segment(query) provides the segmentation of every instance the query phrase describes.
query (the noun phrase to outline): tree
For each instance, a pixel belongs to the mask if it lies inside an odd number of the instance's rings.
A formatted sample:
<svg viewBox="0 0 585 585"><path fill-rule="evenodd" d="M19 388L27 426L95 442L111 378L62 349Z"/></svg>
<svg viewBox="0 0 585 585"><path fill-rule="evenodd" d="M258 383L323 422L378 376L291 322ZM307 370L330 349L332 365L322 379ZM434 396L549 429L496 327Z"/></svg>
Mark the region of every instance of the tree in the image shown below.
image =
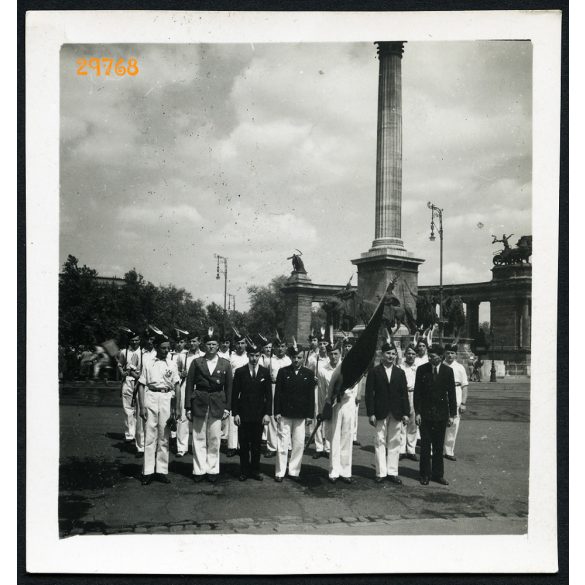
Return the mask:
<svg viewBox="0 0 585 585"><path fill-rule="evenodd" d="M277 330L282 332L284 328L286 309L284 296L281 290L288 278L285 274L273 278L267 286L259 286L255 285L248 287L248 292L250 299L250 308L247 315L247 329L251 332L271 335Z"/></svg>

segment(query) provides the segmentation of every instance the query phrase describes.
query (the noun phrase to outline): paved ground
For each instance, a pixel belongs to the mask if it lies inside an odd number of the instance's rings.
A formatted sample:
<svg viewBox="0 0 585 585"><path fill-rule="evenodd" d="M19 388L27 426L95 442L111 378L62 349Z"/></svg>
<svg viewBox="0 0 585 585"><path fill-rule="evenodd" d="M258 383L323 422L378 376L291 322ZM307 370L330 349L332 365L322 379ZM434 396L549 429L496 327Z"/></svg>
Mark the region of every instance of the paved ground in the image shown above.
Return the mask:
<svg viewBox="0 0 585 585"><path fill-rule="evenodd" d="M353 470L355 482L350 485L327 482L328 459L312 460L313 449L309 448L305 456L299 484L287 479L279 485L273 481L274 459L262 459L261 468L266 480L238 482L238 457L229 459L222 455L220 481L214 486L204 482L195 485L191 478L191 456L180 458L171 457L170 470L171 485L156 483L146 486L140 485L141 461L123 440L123 424L118 384L103 386L75 383L61 386L61 444L59 522L61 536L95 533L194 533L203 532L268 534L275 533L380 534L526 534L528 509L529 383L472 383L465 418L460 427L456 452L458 462L445 461L449 487L432 484L422 487L418 481L418 464L408 460L401 461L402 486L374 483L373 433L362 410L360 416L358 437L363 446L354 448Z"/></svg>

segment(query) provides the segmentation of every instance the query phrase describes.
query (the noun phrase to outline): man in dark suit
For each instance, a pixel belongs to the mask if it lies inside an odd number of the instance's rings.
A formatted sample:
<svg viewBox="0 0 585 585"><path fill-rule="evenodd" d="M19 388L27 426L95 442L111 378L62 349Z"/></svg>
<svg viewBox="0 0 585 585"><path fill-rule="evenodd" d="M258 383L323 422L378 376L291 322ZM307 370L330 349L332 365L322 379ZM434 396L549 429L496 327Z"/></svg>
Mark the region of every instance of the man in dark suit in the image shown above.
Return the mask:
<svg viewBox="0 0 585 585"><path fill-rule="evenodd" d="M290 366L282 367L278 372L276 383L274 401L274 414L278 427L275 481L282 482L287 468L288 445L292 443L292 450L288 468L290 477L295 478L299 477L304 448L305 430L305 424L311 422L315 414L315 377L312 371L302 365L305 357L301 346L290 347L288 353L292 361Z"/></svg>
<svg viewBox="0 0 585 585"><path fill-rule="evenodd" d="M210 333L204 339L206 354L202 357L195 358L190 364L185 387L185 409L187 418L193 422L192 438L193 442L193 475L196 482L201 481L207 475L208 482L215 483L219 475L219 456L221 436L221 421L229 415L228 407L231 403L232 381L232 372L229 360L217 356L219 345L218 337Z"/></svg>
<svg viewBox="0 0 585 585"><path fill-rule="evenodd" d="M381 483L387 477L390 482L401 485L401 480L398 476L398 468L401 432L402 426L408 422L410 409L408 398L407 383L404 371L396 365L397 351L395 346L385 342L381 348L382 356L382 361L369 372L366 381L366 392L365 397L367 414L370 424L376 428L375 447L376 482Z"/></svg>
<svg viewBox="0 0 585 585"><path fill-rule="evenodd" d="M414 406L416 423L420 426L421 442L420 469L420 483L427 486L430 479L444 485L448 485L448 481L444 477L443 451L446 428L452 425L457 412L455 381L452 368L442 363L442 357L445 350L439 345L433 344L428 350L429 362L418 367L416 374L414 393Z"/></svg>
<svg viewBox="0 0 585 585"><path fill-rule="evenodd" d="M270 373L268 369L259 365L260 353L260 347L248 344L246 351L248 359L247 364L235 370L232 395L232 414L234 418L234 422L238 429L240 448L240 481L244 481L249 477L261 481L263 480L259 467L263 426L269 423L272 410L272 393Z"/></svg>

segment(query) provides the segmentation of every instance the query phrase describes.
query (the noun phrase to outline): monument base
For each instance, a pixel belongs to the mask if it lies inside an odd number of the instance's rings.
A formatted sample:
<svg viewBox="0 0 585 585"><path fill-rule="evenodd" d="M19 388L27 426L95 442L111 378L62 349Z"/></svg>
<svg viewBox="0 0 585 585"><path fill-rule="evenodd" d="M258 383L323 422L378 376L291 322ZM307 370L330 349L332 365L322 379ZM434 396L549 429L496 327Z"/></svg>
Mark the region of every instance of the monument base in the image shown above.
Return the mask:
<svg viewBox="0 0 585 585"><path fill-rule="evenodd" d="M400 302L401 306L410 308L412 314L416 317L416 296L418 292L418 267L424 260L412 256L408 251L395 248L383 247L385 248L373 248L356 259L352 260L352 264L357 265L358 275L358 297L376 304L385 292L390 282L400 273L393 292Z"/></svg>

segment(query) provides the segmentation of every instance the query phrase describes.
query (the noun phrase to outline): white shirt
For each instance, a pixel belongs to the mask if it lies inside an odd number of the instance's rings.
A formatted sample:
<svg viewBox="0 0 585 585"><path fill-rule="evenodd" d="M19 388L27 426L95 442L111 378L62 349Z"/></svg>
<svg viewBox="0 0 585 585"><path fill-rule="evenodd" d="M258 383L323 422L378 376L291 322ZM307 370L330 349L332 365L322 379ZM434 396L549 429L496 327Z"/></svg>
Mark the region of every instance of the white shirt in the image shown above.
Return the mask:
<svg viewBox="0 0 585 585"><path fill-rule="evenodd" d="M285 355L281 358L280 358L275 355L273 355L270 365L270 371L272 383L275 383L279 369L291 365L292 363L291 359Z"/></svg>
<svg viewBox="0 0 585 585"><path fill-rule="evenodd" d="M399 366L405 373L407 382L407 387L409 392L413 392L415 383L417 366L415 364L409 365L404 362Z"/></svg>
<svg viewBox="0 0 585 585"><path fill-rule="evenodd" d="M163 390L161 389L172 390L180 380L176 364L176 362L172 361L168 356L166 360L162 360L156 357L145 362L144 361L141 375L138 382L150 389Z"/></svg>
<svg viewBox="0 0 585 585"><path fill-rule="evenodd" d="M201 357L205 355L202 351L198 350L194 353L189 353L181 354L177 360L177 367L180 372L186 371L188 373L190 365L194 359ZM182 383L186 383L186 378L185 376Z"/></svg>
<svg viewBox="0 0 585 585"><path fill-rule="evenodd" d="M234 352L230 357L230 361L232 369L232 374L234 374L236 369L248 364L248 358L246 352L240 355Z"/></svg>
<svg viewBox="0 0 585 585"><path fill-rule="evenodd" d="M414 360L414 365L417 367L426 363L428 363L429 359L428 358L428 354L426 354L422 357L420 357L417 355Z"/></svg>
<svg viewBox="0 0 585 585"><path fill-rule="evenodd" d="M220 357L216 354L212 359L206 359L206 364L208 368L210 376L214 371L217 365L219 358Z"/></svg>
<svg viewBox="0 0 585 585"><path fill-rule="evenodd" d="M388 367L384 365L384 369L385 369L388 381L390 382L391 376L393 365L392 365Z"/></svg>
<svg viewBox="0 0 585 585"><path fill-rule="evenodd" d="M254 366L253 367L250 363L249 366L249 370L251 374L252 377L255 378L257 374L258 370L258 365Z"/></svg>
<svg viewBox="0 0 585 585"><path fill-rule="evenodd" d="M468 386L468 380L467 373L463 365L455 360L451 365L446 362L443 364L452 368L454 373L455 383L457 387L461 387Z"/></svg>
<svg viewBox="0 0 585 585"><path fill-rule="evenodd" d="M218 356L229 360L230 358L230 354L228 350L228 352L224 352L218 351L217 354Z"/></svg>

